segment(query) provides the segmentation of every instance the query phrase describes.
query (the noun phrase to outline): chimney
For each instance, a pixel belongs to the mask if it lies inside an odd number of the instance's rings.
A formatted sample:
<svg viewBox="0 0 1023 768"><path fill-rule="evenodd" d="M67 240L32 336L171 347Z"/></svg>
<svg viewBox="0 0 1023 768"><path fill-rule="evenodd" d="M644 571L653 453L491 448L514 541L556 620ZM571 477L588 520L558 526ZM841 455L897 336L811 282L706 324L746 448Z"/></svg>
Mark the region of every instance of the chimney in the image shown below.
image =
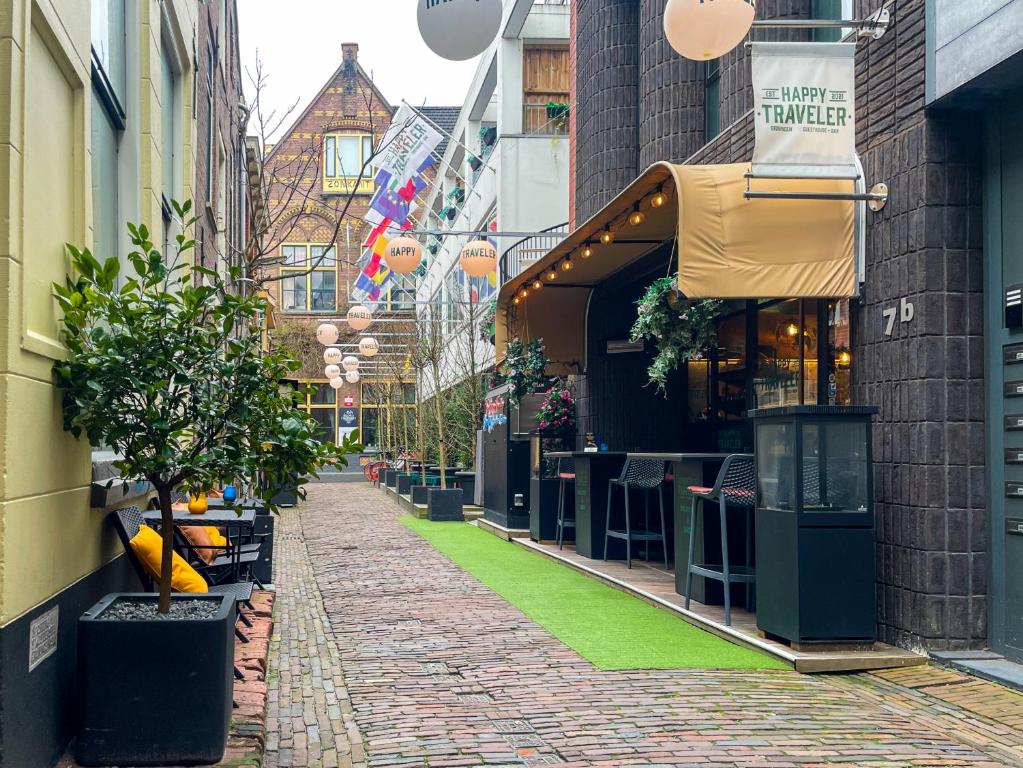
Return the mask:
<svg viewBox="0 0 1023 768"><path fill-rule="evenodd" d="M347 62L351 61L357 63L359 47L358 43L342 43L343 61Z"/></svg>

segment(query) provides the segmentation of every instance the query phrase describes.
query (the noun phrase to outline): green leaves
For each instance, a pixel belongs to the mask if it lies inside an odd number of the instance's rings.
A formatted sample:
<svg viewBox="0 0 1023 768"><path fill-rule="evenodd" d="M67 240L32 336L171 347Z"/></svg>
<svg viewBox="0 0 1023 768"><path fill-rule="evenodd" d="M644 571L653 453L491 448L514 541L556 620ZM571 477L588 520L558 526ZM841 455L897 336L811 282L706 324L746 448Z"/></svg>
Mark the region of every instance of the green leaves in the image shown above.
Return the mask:
<svg viewBox="0 0 1023 768"><path fill-rule="evenodd" d="M546 381L547 358L545 357L543 341L538 339L523 343L521 340L516 339L508 342L506 346L506 355L504 365L504 383L510 385L509 397L513 403L518 404L523 396L534 391Z"/></svg>
<svg viewBox="0 0 1023 768"><path fill-rule="evenodd" d="M687 361L701 358L717 343L716 321L722 305L720 300L702 300L692 301L681 299L677 292L677 283L675 277L666 277L653 281L637 304L637 318L631 330L631 340L647 339L655 344L657 352L648 370L649 379L663 393L670 375Z"/></svg>
<svg viewBox="0 0 1023 768"><path fill-rule="evenodd" d="M299 485L314 474L320 466L344 462L344 454L362 450L355 438L338 445L320 443L319 424L295 407L294 395L281 391L279 383L293 374L299 364L285 353L260 354L259 334L250 332L251 320L267 310L263 298L242 295L215 270L188 264L181 256L195 245L184 233L176 238L177 252L169 259L153 246L146 225L127 225L133 246L126 275L116 257L100 261L87 249L67 246L73 271L64 284L52 288L63 314L61 334L69 355L54 365L54 378L62 393L65 430L111 448L120 456L120 470L126 478L148 480L158 486L200 491L221 483L265 480L268 491L280 484ZM172 204L184 230L192 225L191 202Z"/></svg>

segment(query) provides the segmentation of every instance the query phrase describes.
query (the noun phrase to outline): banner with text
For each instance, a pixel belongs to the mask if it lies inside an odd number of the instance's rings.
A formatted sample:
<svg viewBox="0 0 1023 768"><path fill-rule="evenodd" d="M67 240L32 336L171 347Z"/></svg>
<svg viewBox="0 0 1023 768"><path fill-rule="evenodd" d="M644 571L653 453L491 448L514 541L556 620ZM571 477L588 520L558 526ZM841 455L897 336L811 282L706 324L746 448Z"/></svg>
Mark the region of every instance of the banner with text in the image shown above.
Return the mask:
<svg viewBox="0 0 1023 768"><path fill-rule="evenodd" d="M790 178L856 178L855 117L855 43L768 43L752 42L752 75L754 90L755 145L752 169L754 176Z"/></svg>

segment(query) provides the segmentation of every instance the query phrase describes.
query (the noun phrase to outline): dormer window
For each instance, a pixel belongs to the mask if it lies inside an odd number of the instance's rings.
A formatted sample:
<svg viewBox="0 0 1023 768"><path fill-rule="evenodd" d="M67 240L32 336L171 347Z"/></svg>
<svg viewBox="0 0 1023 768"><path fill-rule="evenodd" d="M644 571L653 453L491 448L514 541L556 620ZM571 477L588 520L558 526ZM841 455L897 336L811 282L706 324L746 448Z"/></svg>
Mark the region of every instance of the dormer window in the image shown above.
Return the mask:
<svg viewBox="0 0 1023 768"><path fill-rule="evenodd" d="M331 133L324 136L323 169L323 191L328 193L345 194L372 194L375 169L367 167L363 173L363 165L373 157L373 139L371 135L360 133Z"/></svg>

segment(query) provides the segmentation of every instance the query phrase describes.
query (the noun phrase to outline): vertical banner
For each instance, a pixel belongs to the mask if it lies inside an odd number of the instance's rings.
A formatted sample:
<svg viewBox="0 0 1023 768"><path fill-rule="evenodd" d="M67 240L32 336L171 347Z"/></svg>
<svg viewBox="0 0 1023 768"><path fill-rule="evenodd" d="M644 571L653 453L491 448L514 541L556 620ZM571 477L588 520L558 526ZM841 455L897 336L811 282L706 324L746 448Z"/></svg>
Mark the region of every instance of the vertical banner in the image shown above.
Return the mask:
<svg viewBox="0 0 1023 768"><path fill-rule="evenodd" d="M855 115L855 43L772 43L754 42L752 46L752 77L754 92L755 146L752 165L753 176L788 178L822 178L843 179L856 177Z"/></svg>
<svg viewBox="0 0 1023 768"><path fill-rule="evenodd" d="M363 254L360 261L361 269L352 290L352 300L373 309L388 290L394 275L383 260L390 236L412 227L411 217L416 208L414 200L427 186L424 174L435 164L433 153L444 137L422 117L404 103L398 110L380 142L373 164L376 169L375 191L364 219L374 226L363 244Z"/></svg>

